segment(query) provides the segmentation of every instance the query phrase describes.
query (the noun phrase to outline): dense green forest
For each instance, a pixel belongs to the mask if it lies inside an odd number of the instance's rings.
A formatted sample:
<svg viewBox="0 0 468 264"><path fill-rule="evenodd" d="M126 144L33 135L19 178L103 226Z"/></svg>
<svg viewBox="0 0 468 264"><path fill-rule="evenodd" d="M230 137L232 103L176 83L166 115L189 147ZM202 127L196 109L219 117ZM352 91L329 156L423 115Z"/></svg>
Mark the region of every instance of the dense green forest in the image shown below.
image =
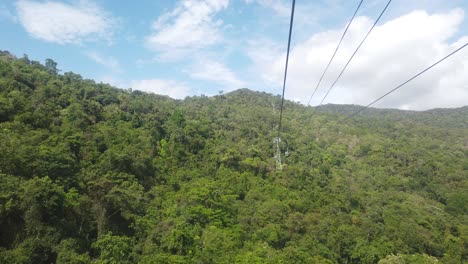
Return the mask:
<svg viewBox="0 0 468 264"><path fill-rule="evenodd" d="M184 100L129 90L124 90L83 78L72 72L60 73L55 62L49 58L44 65L27 57L17 58L6 51L0 53L0 263L366 263L465 263L468 259L468 107L417 112L370 109L346 123L340 121L358 106L326 105L311 118L302 105L286 101L281 146L283 168L277 169L274 156L280 97L244 89L221 95L188 97Z"/></svg>

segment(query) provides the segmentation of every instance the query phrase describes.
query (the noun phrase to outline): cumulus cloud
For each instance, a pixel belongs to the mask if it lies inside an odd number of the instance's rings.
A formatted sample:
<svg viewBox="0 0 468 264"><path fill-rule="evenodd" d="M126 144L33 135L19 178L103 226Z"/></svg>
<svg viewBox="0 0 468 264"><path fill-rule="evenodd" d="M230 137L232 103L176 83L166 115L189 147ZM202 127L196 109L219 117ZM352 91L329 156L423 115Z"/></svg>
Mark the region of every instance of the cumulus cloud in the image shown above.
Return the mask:
<svg viewBox="0 0 468 264"><path fill-rule="evenodd" d="M202 80L211 81L220 84L226 91L230 91L245 86L244 82L239 79L233 71L223 64L219 62L206 59L202 59L204 60L200 60L192 66L188 72L191 78Z"/></svg>
<svg viewBox="0 0 468 264"><path fill-rule="evenodd" d="M376 27L328 98L324 103L340 103L367 104L441 58L466 42L468 37L452 40L459 30L465 14L458 8L449 12L437 14L429 14L424 11L415 11L389 21ZM390 107L420 110L438 107L453 107L465 105L468 100L468 50L461 52L420 77L378 103L376 107ZM301 102L306 103L316 84L338 41L343 28L314 34L304 41L295 45L291 52L287 94L288 98L303 98ZM328 88L372 24L372 20L366 17L358 17L353 24L321 87L312 101L312 104L318 104ZM281 86L285 55L273 47L268 50L258 51L252 48L249 55L255 63L255 69L264 80L274 86Z"/></svg>
<svg viewBox="0 0 468 264"><path fill-rule="evenodd" d="M166 95L176 99L182 99L190 94L190 88L183 83L178 82L173 80L153 79L149 79L145 80L135 80L131 81L131 86L134 90L138 90L147 92L151 92L157 94Z"/></svg>
<svg viewBox="0 0 468 264"><path fill-rule="evenodd" d="M152 25L153 33L146 38L146 45L151 49L159 53L159 58L164 60L171 59L176 59L193 52L220 42L223 38L221 31L222 21L214 19L216 14L228 6L230 0L183 0L175 9L160 16Z"/></svg>
<svg viewBox="0 0 468 264"><path fill-rule="evenodd" d="M81 1L76 5L52 1L40 1L21 0L16 2L17 15L20 23L30 35L35 38L50 42L61 44L79 44L85 41L95 40L102 40L111 41L114 20L104 11L96 5L89 1Z"/></svg>

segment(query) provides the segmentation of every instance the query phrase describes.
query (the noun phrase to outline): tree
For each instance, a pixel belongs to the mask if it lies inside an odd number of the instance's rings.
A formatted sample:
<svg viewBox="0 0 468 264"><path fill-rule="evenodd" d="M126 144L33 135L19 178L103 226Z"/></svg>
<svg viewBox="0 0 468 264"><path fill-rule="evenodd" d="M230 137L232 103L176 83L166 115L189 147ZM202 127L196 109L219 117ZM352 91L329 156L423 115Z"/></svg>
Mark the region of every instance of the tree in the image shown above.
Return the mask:
<svg viewBox="0 0 468 264"><path fill-rule="evenodd" d="M105 235L99 238L93 245L99 252L99 258L97 263L108 264L120 264L133 263L132 258L132 244L133 242L131 238L123 236L116 236L110 232Z"/></svg>
<svg viewBox="0 0 468 264"><path fill-rule="evenodd" d="M49 58L47 58L45 62L45 66L47 70L50 74L57 75L59 71L57 68L57 63L53 60Z"/></svg>

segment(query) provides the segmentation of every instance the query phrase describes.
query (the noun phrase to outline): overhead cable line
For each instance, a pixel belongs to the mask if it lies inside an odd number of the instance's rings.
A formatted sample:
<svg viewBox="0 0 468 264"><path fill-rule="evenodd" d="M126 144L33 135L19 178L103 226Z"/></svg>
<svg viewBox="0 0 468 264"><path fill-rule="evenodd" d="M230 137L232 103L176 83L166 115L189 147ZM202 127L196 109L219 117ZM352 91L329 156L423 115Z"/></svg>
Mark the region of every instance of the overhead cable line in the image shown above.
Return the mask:
<svg viewBox="0 0 468 264"><path fill-rule="evenodd" d="M276 164L277 170L282 170L281 153L280 145L281 139L280 137L282 125L282 118L284 102L286 83L288 67L291 40L293 25L295 6L295 0L293 0L292 3L290 22L289 30L288 43L286 57L284 76L283 83L282 95L281 99L280 114L278 128L278 132L277 136L273 141L275 145L276 149L276 153L274 157L276 161Z"/></svg>
<svg viewBox="0 0 468 264"><path fill-rule="evenodd" d="M361 0L353 15L347 25L335 50L321 76L314 90L307 103L306 107L299 117L303 116L307 109L307 106L309 106L312 99L319 87L323 79L329 68L337 53L348 30L354 19L364 0Z"/></svg>
<svg viewBox="0 0 468 264"><path fill-rule="evenodd" d="M283 84L282 95L280 109L280 113L278 131L278 137L279 139L280 135L282 124L282 115L283 111L284 99L286 84L287 75L289 58L291 40L293 25L295 6L295 0L293 0L292 3L291 15L290 22L289 33L287 50L285 67Z"/></svg>
<svg viewBox="0 0 468 264"><path fill-rule="evenodd" d="M330 92L334 87L345 71L354 57L360 49L363 44L366 40L386 11L392 0L389 0L384 8L374 23L356 49L348 60L347 62L335 80L329 88L327 92L317 107L315 107L313 112L311 116L312 117L320 106L322 105L325 99L326 99Z"/></svg>
<svg viewBox="0 0 468 264"><path fill-rule="evenodd" d="M359 110L351 114L345 118L342 122L345 122L358 114L367 108L371 106L382 99L395 91L399 89L403 86L412 81L418 77L431 69L437 65L450 57L461 50L468 46L468 43L466 43L451 53L447 55L441 59L423 70L406 81L396 87L383 95L367 105L363 107Z"/></svg>

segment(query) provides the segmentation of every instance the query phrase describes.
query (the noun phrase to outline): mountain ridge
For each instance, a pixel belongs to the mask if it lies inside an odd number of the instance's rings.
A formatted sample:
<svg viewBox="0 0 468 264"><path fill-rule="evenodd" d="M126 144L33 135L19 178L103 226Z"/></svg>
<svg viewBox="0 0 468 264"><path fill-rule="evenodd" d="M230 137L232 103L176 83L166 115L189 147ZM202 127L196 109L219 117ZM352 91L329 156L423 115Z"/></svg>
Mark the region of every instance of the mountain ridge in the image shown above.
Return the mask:
<svg viewBox="0 0 468 264"><path fill-rule="evenodd" d="M451 108L437 108L419 111L413 110L406 110L387 108L377 108L371 107L366 109L352 119L365 118L370 118L374 119L385 118L397 122L406 120L440 127L468 128L468 106ZM314 111L326 114L339 114L343 118L360 110L363 106L352 104L327 104L319 107L313 106L306 107L302 104L289 100L285 100L285 104L284 111L287 112L291 107L295 111L300 111L304 112L304 117L306 117ZM262 101L262 106L267 106L274 104L276 108L280 101L280 95L275 95L265 92L254 91L247 88L243 88L225 94L224 96L231 96L260 97L266 97L266 100Z"/></svg>
<svg viewBox="0 0 468 264"><path fill-rule="evenodd" d="M386 108L370 107L366 109L373 110L390 111L413 112L421 113L424 112L451 111L453 110L456 111L460 110L463 111L468 111L468 105L465 106L455 107L437 108L433 108L425 110L412 110L392 108ZM327 104L321 105L318 109L323 111L324 109L327 111L337 111L333 108L343 108L342 112L346 112L347 113L352 110L354 111L360 110L364 106L356 104L336 104L331 103ZM247 88L241 88L225 93L226 96L239 94L256 96L257 95L268 95L272 97L279 98L280 100L281 95L275 95L271 93L263 91L258 91ZM305 106L304 104L298 103L288 99L285 99L291 103L295 103L299 105ZM318 106L307 106L310 108L315 108ZM351 110L346 110L346 108L350 108ZM218 94L213 96L219 96Z"/></svg>

